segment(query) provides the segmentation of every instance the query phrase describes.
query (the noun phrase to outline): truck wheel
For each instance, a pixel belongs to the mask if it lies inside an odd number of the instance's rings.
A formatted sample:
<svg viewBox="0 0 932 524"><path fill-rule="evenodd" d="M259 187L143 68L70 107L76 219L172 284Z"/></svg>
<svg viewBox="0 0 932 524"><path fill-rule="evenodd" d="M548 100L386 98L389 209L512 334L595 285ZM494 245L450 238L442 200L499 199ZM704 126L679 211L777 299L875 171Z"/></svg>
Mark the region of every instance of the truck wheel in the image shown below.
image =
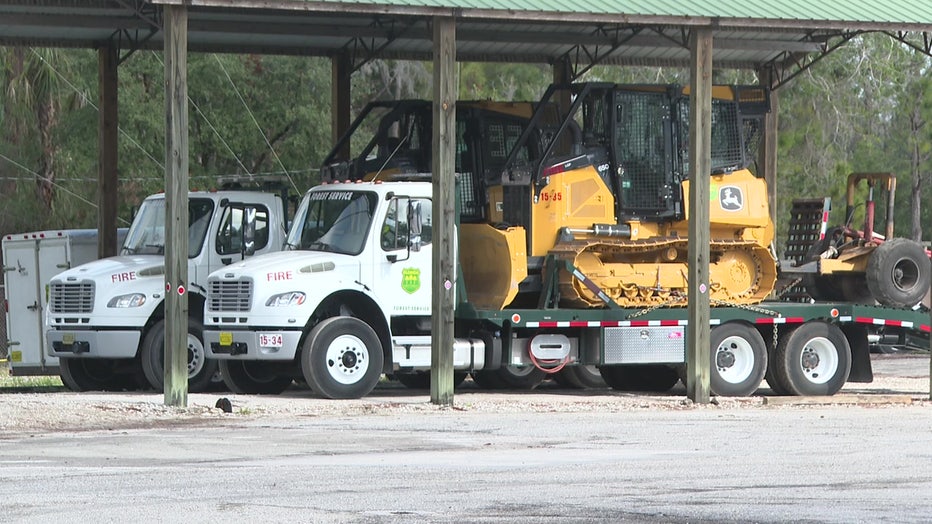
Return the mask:
<svg viewBox="0 0 932 524"><path fill-rule="evenodd" d="M667 392L679 381L679 375L676 369L669 366L652 364L654 365L615 365L603 366L599 368L601 374L606 383L613 389L623 391L652 392Z"/></svg>
<svg viewBox="0 0 932 524"><path fill-rule="evenodd" d="M213 377L219 368L216 360L207 360L203 342L203 325L198 319L188 318L187 351L188 391L197 393L206 391L210 388ZM141 360L143 371L147 380L156 391L164 391L164 349L165 331L164 320L160 320L150 328L145 337L141 349Z"/></svg>
<svg viewBox="0 0 932 524"><path fill-rule="evenodd" d="M932 265L922 246L917 242L903 238L894 238L879 245L871 255L868 261L867 272L867 285L874 298L883 305L894 307L909 308L919 303L928 291L932 282Z"/></svg>
<svg viewBox="0 0 932 524"><path fill-rule="evenodd" d="M765 342L758 330L746 324L738 322L729 322L714 327L711 331L711 360L710 389L713 394L720 396L747 396L755 392L762 382L767 366L767 350Z"/></svg>
<svg viewBox="0 0 932 524"><path fill-rule="evenodd" d="M592 365L569 365L553 375L554 380L565 387L580 389L605 388L606 384L598 368Z"/></svg>
<svg viewBox="0 0 932 524"><path fill-rule="evenodd" d="M547 374L543 371L533 366L506 366L498 369L490 370L480 370L472 373L475 382L483 389L510 389L531 390L537 387L547 378Z"/></svg>
<svg viewBox="0 0 932 524"><path fill-rule="evenodd" d="M357 318L341 316L328 318L317 325L312 329L303 346L301 360L303 375L313 391L327 398L336 399L347 399L363 397L372 391L381 377L384 358L379 338L370 326Z"/></svg>
<svg viewBox="0 0 932 524"><path fill-rule="evenodd" d="M283 376L278 373L279 369L263 361L249 360L219 360L219 369L224 383L231 392L238 394L259 394L276 395L282 393L292 384L293 380L291 376Z"/></svg>
<svg viewBox="0 0 932 524"><path fill-rule="evenodd" d="M850 346L841 329L834 325L820 321L809 321L783 334L778 343L770 363L772 370L771 375L777 385L771 384L775 391L784 391L792 395L809 396L826 396L835 394L846 383L851 367L851 357Z"/></svg>
<svg viewBox="0 0 932 524"><path fill-rule="evenodd" d="M409 373L395 373L393 377L406 387L410 389L430 389L431 375L429 371L416 371ZM454 371L453 380L454 388L459 386L464 382L469 373Z"/></svg>
<svg viewBox="0 0 932 524"><path fill-rule="evenodd" d="M64 385L74 392L95 391L118 391L134 389L134 378L132 374L122 373L117 370L117 362L113 359L87 358L79 358L61 357L59 361L60 376Z"/></svg>

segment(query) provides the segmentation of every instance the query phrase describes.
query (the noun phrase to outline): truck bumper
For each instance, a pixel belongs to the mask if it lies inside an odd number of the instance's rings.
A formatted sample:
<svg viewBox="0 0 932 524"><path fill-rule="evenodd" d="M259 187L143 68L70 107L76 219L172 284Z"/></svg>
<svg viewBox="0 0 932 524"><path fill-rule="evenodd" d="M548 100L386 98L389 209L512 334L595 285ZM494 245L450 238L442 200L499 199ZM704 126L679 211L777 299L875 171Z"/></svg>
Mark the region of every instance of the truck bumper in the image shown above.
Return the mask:
<svg viewBox="0 0 932 524"><path fill-rule="evenodd" d="M59 357L110 358L135 358L142 334L138 331L76 331L48 330L46 333L49 355Z"/></svg>
<svg viewBox="0 0 932 524"><path fill-rule="evenodd" d="M237 330L205 330L203 334L205 347L208 357L223 360L293 360L296 356L299 343L302 335L302 331L285 331L265 330L260 332ZM260 345L260 340L270 341L275 345Z"/></svg>

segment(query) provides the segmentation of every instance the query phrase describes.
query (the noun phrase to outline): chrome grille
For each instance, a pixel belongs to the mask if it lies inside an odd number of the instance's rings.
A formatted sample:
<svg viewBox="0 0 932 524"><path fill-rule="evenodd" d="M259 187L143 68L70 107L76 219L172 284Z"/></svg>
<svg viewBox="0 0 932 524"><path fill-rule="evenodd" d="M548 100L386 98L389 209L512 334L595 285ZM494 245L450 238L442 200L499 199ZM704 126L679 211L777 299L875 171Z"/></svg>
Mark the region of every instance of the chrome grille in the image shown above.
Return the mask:
<svg viewBox="0 0 932 524"><path fill-rule="evenodd" d="M75 313L84 314L92 313L94 304L95 286L91 280L78 283L51 283L50 288L49 306L52 313L58 313L71 314Z"/></svg>
<svg viewBox="0 0 932 524"><path fill-rule="evenodd" d="M251 279L243 279L241 280L211 280L208 284L208 293L207 302L209 311L226 312L248 312L251 306L253 285Z"/></svg>

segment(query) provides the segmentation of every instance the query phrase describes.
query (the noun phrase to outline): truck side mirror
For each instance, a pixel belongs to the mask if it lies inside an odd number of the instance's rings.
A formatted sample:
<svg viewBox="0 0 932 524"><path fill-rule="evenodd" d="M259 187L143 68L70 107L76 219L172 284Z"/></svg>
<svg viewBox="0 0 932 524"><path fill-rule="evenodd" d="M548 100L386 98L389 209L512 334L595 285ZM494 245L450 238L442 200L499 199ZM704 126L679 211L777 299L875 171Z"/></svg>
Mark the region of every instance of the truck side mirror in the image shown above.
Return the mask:
<svg viewBox="0 0 932 524"><path fill-rule="evenodd" d="M409 232L408 245L410 250L416 252L420 250L421 243L422 223L421 203L413 199L409 199L407 218Z"/></svg>
<svg viewBox="0 0 932 524"><path fill-rule="evenodd" d="M254 255L256 250L256 221L257 213L255 207L247 206L243 208L242 219L242 235L243 257Z"/></svg>

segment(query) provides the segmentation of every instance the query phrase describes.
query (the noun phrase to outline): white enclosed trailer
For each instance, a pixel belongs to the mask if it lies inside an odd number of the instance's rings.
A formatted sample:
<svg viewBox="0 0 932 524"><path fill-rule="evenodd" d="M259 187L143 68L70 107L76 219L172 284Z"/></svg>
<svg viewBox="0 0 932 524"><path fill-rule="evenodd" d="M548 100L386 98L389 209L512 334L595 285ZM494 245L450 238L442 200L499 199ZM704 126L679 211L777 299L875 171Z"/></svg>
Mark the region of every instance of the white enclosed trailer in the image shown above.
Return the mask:
<svg viewBox="0 0 932 524"><path fill-rule="evenodd" d="M48 283L51 278L68 269L98 259L98 231L94 229L56 230L4 235L2 242L4 285L4 301L6 312L6 330L11 374L16 375L57 375L59 371L59 360L47 352L43 312L48 302ZM118 242L122 242L126 230L118 230Z"/></svg>

